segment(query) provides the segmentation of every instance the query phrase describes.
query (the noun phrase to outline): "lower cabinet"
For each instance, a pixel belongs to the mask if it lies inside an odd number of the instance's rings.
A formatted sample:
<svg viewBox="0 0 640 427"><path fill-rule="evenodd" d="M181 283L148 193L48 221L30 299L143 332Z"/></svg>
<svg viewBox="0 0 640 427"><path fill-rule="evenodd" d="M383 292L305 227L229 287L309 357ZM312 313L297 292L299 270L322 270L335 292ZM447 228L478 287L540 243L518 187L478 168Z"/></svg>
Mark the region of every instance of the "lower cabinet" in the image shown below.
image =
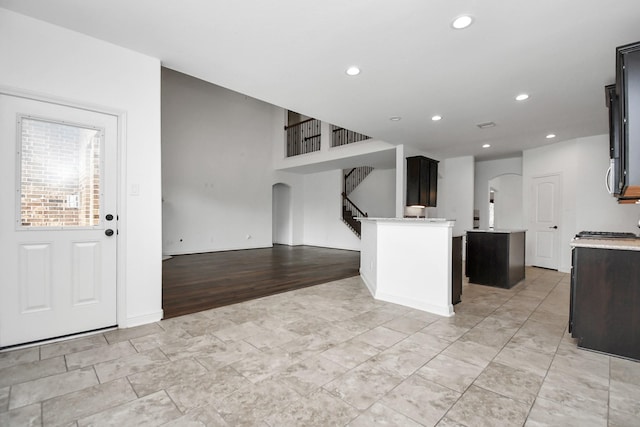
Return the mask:
<svg viewBox="0 0 640 427"><path fill-rule="evenodd" d="M461 301L462 287L462 236L455 236L452 240L452 304L456 304Z"/></svg>
<svg viewBox="0 0 640 427"><path fill-rule="evenodd" d="M578 346L611 354L640 360L640 251L577 247L573 249L572 264L570 312L569 326L572 337L578 339Z"/></svg>
<svg viewBox="0 0 640 427"><path fill-rule="evenodd" d="M510 288L525 278L525 231L468 231L467 236L467 245L466 274L469 278L470 283L480 284L505 288Z"/></svg>

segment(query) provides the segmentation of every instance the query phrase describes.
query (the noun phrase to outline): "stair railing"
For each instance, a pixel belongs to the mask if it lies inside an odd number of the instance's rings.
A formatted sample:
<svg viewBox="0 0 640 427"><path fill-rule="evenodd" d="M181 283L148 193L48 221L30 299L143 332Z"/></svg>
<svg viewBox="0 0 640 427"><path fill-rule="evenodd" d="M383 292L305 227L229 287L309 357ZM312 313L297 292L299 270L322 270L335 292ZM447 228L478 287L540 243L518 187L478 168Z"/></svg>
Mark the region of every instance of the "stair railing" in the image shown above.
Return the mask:
<svg viewBox="0 0 640 427"><path fill-rule="evenodd" d="M359 237L361 236L361 223L354 218L358 216L363 217L368 217L368 214L364 212L359 208L349 199L345 193L342 193L343 201L343 208L342 219L345 224L351 228L354 233ZM355 215L354 212L357 212L358 215Z"/></svg>
<svg viewBox="0 0 640 427"><path fill-rule="evenodd" d="M371 139L369 136L346 129L338 126L332 125L332 147L335 147L349 144L369 139Z"/></svg>
<svg viewBox="0 0 640 427"><path fill-rule="evenodd" d="M374 168L369 166L362 166L360 167L352 168L349 172L344 175L344 192L347 196L368 176Z"/></svg>
<svg viewBox="0 0 640 427"><path fill-rule="evenodd" d="M314 152L320 150L321 134L321 121L316 119L311 118L291 125L285 126L287 145L287 157Z"/></svg>
<svg viewBox="0 0 640 427"><path fill-rule="evenodd" d="M364 212L354 203L350 200L344 192L342 193L343 201L343 205L346 209L347 211L356 212L360 215L355 215L351 217L353 217L357 216L364 217L368 217L368 214Z"/></svg>

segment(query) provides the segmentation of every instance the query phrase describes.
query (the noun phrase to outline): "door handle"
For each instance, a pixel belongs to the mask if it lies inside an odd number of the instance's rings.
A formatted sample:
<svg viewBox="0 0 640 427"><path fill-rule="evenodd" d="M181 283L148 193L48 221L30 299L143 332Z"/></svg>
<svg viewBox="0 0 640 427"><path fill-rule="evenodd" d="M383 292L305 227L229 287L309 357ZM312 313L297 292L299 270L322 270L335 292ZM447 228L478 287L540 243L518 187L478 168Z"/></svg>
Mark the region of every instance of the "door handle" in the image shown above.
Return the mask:
<svg viewBox="0 0 640 427"><path fill-rule="evenodd" d="M558 229L558 226L556 225L554 226L549 227L547 228L554 229Z"/></svg>
<svg viewBox="0 0 640 427"><path fill-rule="evenodd" d="M114 232L112 229L109 229L105 230L105 235L110 237L111 236L115 233Z"/></svg>

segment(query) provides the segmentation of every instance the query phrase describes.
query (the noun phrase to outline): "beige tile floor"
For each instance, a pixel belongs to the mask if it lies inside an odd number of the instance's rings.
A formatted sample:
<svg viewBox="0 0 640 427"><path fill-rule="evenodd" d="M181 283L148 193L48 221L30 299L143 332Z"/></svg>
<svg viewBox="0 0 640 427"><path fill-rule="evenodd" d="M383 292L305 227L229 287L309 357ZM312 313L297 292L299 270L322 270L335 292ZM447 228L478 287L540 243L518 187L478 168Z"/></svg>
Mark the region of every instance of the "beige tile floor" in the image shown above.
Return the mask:
<svg viewBox="0 0 640 427"><path fill-rule="evenodd" d="M509 290L464 284L463 302L456 306L456 316L445 318L372 299L359 278L352 278L134 328L103 333L89 337L8 352L0 353L0 426L52 425L59 426L115 425L120 426L360 426L640 426L640 363L578 349L567 333L569 277L564 274L529 267L526 280Z"/></svg>

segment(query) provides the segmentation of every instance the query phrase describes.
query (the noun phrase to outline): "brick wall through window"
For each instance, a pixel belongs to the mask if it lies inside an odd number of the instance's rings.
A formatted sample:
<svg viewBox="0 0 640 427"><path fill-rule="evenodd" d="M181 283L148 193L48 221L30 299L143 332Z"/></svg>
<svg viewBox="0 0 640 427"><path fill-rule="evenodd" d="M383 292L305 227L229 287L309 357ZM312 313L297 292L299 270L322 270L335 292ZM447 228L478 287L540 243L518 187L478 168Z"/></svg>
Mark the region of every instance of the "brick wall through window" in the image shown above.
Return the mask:
<svg viewBox="0 0 640 427"><path fill-rule="evenodd" d="M101 136L98 130L28 118L21 118L21 182L20 195L21 203L20 222L23 227L67 227L72 226L85 227L99 224L100 210L100 150Z"/></svg>

